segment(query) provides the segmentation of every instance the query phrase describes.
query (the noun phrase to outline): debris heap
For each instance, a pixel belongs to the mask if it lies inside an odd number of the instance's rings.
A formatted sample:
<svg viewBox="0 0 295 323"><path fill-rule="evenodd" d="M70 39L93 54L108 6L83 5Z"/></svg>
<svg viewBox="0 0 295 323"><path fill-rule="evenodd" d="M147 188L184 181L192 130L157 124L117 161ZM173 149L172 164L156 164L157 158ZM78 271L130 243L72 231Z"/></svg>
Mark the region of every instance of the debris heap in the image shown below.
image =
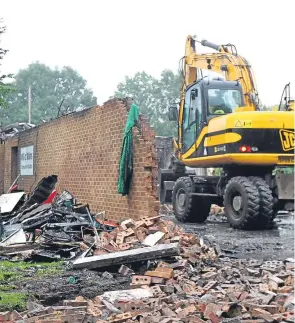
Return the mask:
<svg viewBox="0 0 295 323"><path fill-rule="evenodd" d="M192 234L187 234L172 222L157 217L150 219L143 219L139 221L128 220L124 221L115 229L107 233L100 233L100 241L87 250L84 255L73 262L74 267L86 260L85 267L98 268L102 269L105 279L112 275L105 270L116 267L122 276L130 277L130 288L123 290L108 291L89 300L80 296L73 300L65 300L57 306L42 307L18 314L20 318L14 322L66 322L97 322L101 323L114 322L170 323L177 322L191 323L212 322L252 323L273 322L294 322L294 259L288 259L281 261L235 260L220 255L216 248L208 246L202 240ZM173 255L163 252L161 257L150 253L149 258L142 260L141 256L147 248L164 248L171 245L175 248ZM125 257L126 262L120 266L118 254L136 252L136 258ZM100 261L105 261L106 254L111 262L100 265ZM135 266L140 261L141 266Z"/></svg>
<svg viewBox="0 0 295 323"><path fill-rule="evenodd" d="M71 261L72 269L94 269L100 271L102 279L109 280L113 277L111 272L115 270L129 285L129 289L114 290L98 293L96 297L89 299L78 296L72 300L64 300L55 306L44 306L33 302L29 302L27 311L22 313L14 312L0 313L0 321L23 322L89 322L104 323L111 322L169 323L180 322L187 323L218 322L245 323L284 322L294 322L294 258L282 261L234 260L223 255L217 246L211 246L195 235L186 233L174 223L159 216L151 218L143 218L138 221L130 219L118 223L105 219L103 214L91 214L88 205L79 205L71 194L65 191L49 203L34 203L24 202L26 206L21 208L11 216L7 216L7 221L4 226L4 233L16 226L18 235L21 230L26 233L24 243L17 246L13 244L2 245L8 238L2 239L1 255L12 256L29 250L30 260L49 259L54 260L64 258ZM67 284L76 284L73 278ZM27 240L28 234L33 236L31 240Z"/></svg>

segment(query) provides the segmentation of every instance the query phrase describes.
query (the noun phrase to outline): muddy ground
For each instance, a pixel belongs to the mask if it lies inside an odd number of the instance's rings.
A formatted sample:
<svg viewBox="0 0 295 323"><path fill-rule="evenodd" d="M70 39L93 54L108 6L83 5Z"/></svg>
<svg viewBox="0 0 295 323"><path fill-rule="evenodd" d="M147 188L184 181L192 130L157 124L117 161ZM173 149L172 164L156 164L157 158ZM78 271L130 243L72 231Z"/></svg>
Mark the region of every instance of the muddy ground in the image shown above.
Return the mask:
<svg viewBox="0 0 295 323"><path fill-rule="evenodd" d="M123 289L128 289L131 281L130 277L125 276L118 274L118 268L109 268L113 273L108 272L84 270L73 270L68 268L67 264L59 262L53 270L54 263L45 266L37 263L32 263L16 262L7 268L7 261L0 262L0 311L11 310L15 309L21 311L25 309L27 300L40 302L44 305L53 305L62 304L61 301L67 299L73 299L78 296L82 296L86 298L90 299L107 291Z"/></svg>
<svg viewBox="0 0 295 323"><path fill-rule="evenodd" d="M187 233L195 233L197 236L202 237L214 245L219 245L226 256L243 259L253 258L263 260L283 260L289 257L294 257L294 213L289 213L287 214L279 214L276 219L275 228L271 230L259 231L240 231L232 229L224 217L217 216L208 218L205 224L192 224L188 223L184 224L179 222L172 216L168 216L167 218L171 219L184 228Z"/></svg>

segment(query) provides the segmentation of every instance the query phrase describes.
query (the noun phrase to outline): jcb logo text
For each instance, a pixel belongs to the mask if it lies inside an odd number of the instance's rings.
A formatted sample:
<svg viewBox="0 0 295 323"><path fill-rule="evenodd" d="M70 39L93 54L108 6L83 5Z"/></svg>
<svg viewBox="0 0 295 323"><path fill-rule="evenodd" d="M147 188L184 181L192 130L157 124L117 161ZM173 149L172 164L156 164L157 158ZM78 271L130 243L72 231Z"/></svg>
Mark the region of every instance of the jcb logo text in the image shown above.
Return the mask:
<svg viewBox="0 0 295 323"><path fill-rule="evenodd" d="M280 136L283 150L285 151L294 150L294 132L286 130L281 129L280 132Z"/></svg>

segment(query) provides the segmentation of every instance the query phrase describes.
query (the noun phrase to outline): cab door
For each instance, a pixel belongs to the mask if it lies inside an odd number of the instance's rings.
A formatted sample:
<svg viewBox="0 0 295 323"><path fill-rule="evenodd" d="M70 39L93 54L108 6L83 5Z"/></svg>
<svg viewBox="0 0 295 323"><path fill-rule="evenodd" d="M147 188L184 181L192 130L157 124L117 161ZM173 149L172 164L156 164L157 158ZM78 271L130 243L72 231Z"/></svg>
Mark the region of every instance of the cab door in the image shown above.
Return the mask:
<svg viewBox="0 0 295 323"><path fill-rule="evenodd" d="M195 143L197 138L201 131L202 125L202 117L203 119L202 110L202 99L200 86L196 84L189 88L186 92L183 112L182 135L183 133L182 144L182 153L184 153L190 149Z"/></svg>

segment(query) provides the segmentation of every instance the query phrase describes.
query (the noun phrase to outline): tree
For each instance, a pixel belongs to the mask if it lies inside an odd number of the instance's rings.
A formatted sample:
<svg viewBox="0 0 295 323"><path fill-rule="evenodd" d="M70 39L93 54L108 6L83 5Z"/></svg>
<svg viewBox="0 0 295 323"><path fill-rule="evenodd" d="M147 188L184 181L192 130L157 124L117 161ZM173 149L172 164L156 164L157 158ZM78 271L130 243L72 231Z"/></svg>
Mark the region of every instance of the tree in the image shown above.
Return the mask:
<svg viewBox="0 0 295 323"><path fill-rule="evenodd" d="M24 122L28 121L28 91L31 86L31 107L31 122L37 124L42 120L47 121L58 116L59 107L61 106L60 111L60 115L80 108L90 107L97 104L97 100L92 91L86 87L86 80L76 71L70 67L64 67L61 69L53 69L38 62L36 62L29 65L28 68L21 70L16 74L14 85L17 91L9 96L9 108L7 111L2 109L1 116L4 124L19 122Z"/></svg>
<svg viewBox="0 0 295 323"><path fill-rule="evenodd" d="M0 109L8 108L7 107L8 105L6 99L9 93L11 93L12 89L9 85L4 83L6 79L12 77L12 75L11 74L7 75L2 75L1 70L0 71ZM4 57L6 54L8 50L4 49L0 47L0 68L1 66L1 61ZM2 20L0 18L0 40L2 35L5 32L6 28L3 24Z"/></svg>
<svg viewBox="0 0 295 323"><path fill-rule="evenodd" d="M134 77L130 77L126 76L124 81L117 86L117 90L114 95L114 97L124 98L125 97L132 97L134 101L139 107L141 112L147 116L155 130L157 135L167 136L175 134L177 128L175 123L168 122L168 107L172 104L179 98L181 82L181 78L179 74L175 74L170 70L164 70L161 74L160 79L157 79L145 72L137 72Z"/></svg>

